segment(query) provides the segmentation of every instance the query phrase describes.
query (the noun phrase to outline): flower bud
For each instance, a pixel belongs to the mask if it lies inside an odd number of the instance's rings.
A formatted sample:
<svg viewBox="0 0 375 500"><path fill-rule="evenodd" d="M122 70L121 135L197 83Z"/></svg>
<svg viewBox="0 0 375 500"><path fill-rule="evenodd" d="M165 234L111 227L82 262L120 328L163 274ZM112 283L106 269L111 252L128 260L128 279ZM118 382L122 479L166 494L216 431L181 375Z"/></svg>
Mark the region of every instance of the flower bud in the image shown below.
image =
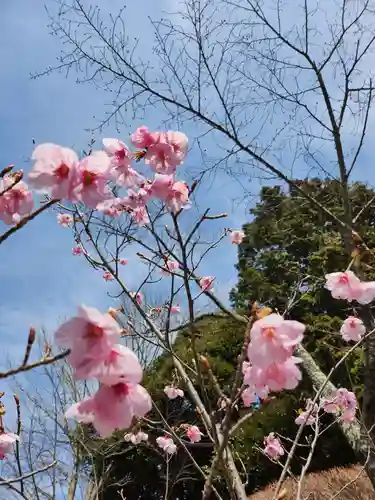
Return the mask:
<svg viewBox="0 0 375 500"><path fill-rule="evenodd" d="M34 327L30 327L29 332L28 341L28 345L31 346L35 341L36 335L36 331Z"/></svg>

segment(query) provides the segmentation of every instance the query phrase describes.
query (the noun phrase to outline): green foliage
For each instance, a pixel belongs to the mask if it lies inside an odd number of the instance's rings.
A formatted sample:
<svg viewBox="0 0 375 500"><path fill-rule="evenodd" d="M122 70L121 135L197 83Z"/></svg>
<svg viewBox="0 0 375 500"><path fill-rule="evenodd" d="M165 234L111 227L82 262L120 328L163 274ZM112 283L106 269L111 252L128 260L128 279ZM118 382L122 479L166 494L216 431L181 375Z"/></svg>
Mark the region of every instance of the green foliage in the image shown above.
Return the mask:
<svg viewBox="0 0 375 500"><path fill-rule="evenodd" d="M262 188L259 202L252 211L253 220L244 227L246 237L239 247L238 272L239 278L237 287L231 293L232 304L237 310L247 313L250 303L257 301L280 311L288 310L289 316L308 325L304 344L318 361L324 371L329 370L348 349L338 333L343 319L354 312L352 306L333 299L323 286L325 273L346 269L348 262L340 236L333 224L294 191L285 194L279 186ZM298 410L313 393L309 382L305 376L297 390L282 393L256 411L232 439L235 457L241 470L246 470L249 492L276 478L280 468L268 460L259 452L264 436L273 430L290 439L294 438L297 428L294 421ZM119 483L123 485L126 499L160 499L164 496L166 465L162 455L146 446L131 447L124 443L121 434L105 443L106 451L98 455L98 469L106 470L111 467L102 500L118 499ZM231 386L244 336L244 326L232 319L218 315L208 315L200 318L195 325L195 350L206 357L224 392ZM145 384L170 424L178 430L182 422L199 423L199 416L190 401L168 401L163 392L166 383L176 382L184 389L173 368L171 355L165 354L156 361L145 376ZM170 492L169 498L190 499L200 497L203 485L202 479L191 465L185 451L180 448L177 455L170 460L168 473ZM355 458L336 425L331 427L318 442L311 470L353 463ZM337 215L342 215L340 186L333 181L314 181L300 183L327 208ZM363 365L361 351L338 369L333 380L336 384L354 388L360 397ZM191 333L187 329L180 331L173 348L181 360L191 365L193 355ZM369 206L361 216L357 230L371 247L375 247L375 217ZM359 184L353 184L349 189L354 216L374 196L374 192ZM202 443L188 448L198 463L207 469L212 459L212 449L207 439ZM217 409L218 396L209 379L205 376L205 391L202 395L213 410ZM293 472L298 473L308 450L308 446L301 446L292 464ZM302 444L307 445L312 429L306 429ZM149 435L152 443L160 433L162 426ZM156 411L149 418L154 421L161 420ZM243 415L244 409L240 407L235 420ZM374 279L374 274L367 270L368 278ZM115 449L113 457L107 452ZM223 498L227 498L223 487ZM199 390L198 382L193 380Z"/></svg>

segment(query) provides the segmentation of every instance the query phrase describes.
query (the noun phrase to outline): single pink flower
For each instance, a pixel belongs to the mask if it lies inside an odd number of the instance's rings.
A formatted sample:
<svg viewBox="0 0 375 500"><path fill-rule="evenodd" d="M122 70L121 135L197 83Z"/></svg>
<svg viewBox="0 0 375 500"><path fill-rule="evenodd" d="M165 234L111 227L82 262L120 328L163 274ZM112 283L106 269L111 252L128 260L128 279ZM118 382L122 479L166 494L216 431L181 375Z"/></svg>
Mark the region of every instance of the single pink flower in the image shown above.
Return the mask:
<svg viewBox="0 0 375 500"><path fill-rule="evenodd" d="M285 389L290 390L296 388L302 377L302 375L297 365L303 360L295 357L291 357L282 363L272 363L262 367L248 364L243 366L244 380L245 384L255 388L259 396L258 389L263 391L266 387L271 391L279 392Z"/></svg>
<svg viewBox="0 0 375 500"><path fill-rule="evenodd" d="M272 459L276 460L285 454L284 450L279 439L277 438L273 432L271 432L264 440L264 446L265 444L264 452L266 455Z"/></svg>
<svg viewBox="0 0 375 500"><path fill-rule="evenodd" d="M103 139L104 148L111 159L111 174L118 185L125 188L130 188L134 186L137 186L144 182L144 177L131 168L132 153L122 141L115 139Z"/></svg>
<svg viewBox="0 0 375 500"><path fill-rule="evenodd" d="M354 317L348 317L344 322L340 330L343 340L348 341L352 341L357 342L366 334L366 329L361 319Z"/></svg>
<svg viewBox="0 0 375 500"><path fill-rule="evenodd" d="M82 255L80 254L84 253L83 249L81 245L76 245L76 246L72 248L72 254L76 256L77 255Z"/></svg>
<svg viewBox="0 0 375 500"><path fill-rule="evenodd" d="M119 262L121 265L125 265L128 264L128 260L126 259L120 259Z"/></svg>
<svg viewBox="0 0 375 500"><path fill-rule="evenodd" d="M175 399L178 397L184 397L184 392L180 389L176 387L172 386L166 386L164 389L164 393L166 394L169 399Z"/></svg>
<svg viewBox="0 0 375 500"><path fill-rule="evenodd" d="M186 183L179 181L174 182L174 183L170 194L166 200L166 207L168 211L174 214L178 212L182 209L188 209L191 207L191 203L189 199L189 189Z"/></svg>
<svg viewBox="0 0 375 500"><path fill-rule="evenodd" d="M16 185L0 196L0 218L4 223L9 225L16 224L21 220L22 216L28 215L32 211L34 204L31 191L29 191L26 183L20 180ZM0 193L1 193L14 183L14 179L10 176L6 176L2 179L0 179Z"/></svg>
<svg viewBox="0 0 375 500"><path fill-rule="evenodd" d="M122 382L135 385L140 383L142 379L142 368L135 353L128 348L120 344L115 344L105 358L98 359L94 358L87 358L85 363L73 360L73 364L78 366L74 375L75 380L96 379L101 383L107 385L115 385ZM73 349L71 359L76 357L76 351L78 357L80 352Z"/></svg>
<svg viewBox="0 0 375 500"><path fill-rule="evenodd" d="M173 175L169 175L155 174L155 177L151 185L151 194L152 196L161 200L166 201L171 194L173 187L174 183L174 179Z"/></svg>
<svg viewBox="0 0 375 500"><path fill-rule="evenodd" d="M110 174L111 163L109 158L105 152L101 151L94 151L91 155L87 156L80 161L76 170L74 180L74 185L72 193L73 200L71 201L84 203L87 207L95 209L97 205L109 198L110 194L107 185Z"/></svg>
<svg viewBox="0 0 375 500"><path fill-rule="evenodd" d="M151 134L146 126L142 126L138 128L137 128L135 132L131 135L130 139L133 145L138 148L142 149L146 149L147 148L152 144L154 143L157 138L155 134Z"/></svg>
<svg viewBox="0 0 375 500"><path fill-rule="evenodd" d="M32 160L35 162L28 176L31 186L38 191L45 193L50 194L52 198L72 200L72 186L79 160L77 155L73 150L49 143L45 143L36 147L32 155Z"/></svg>
<svg viewBox="0 0 375 500"><path fill-rule="evenodd" d="M215 277L209 276L205 277L202 277L199 281L199 285L203 292L204 291L213 291L213 283L215 279Z"/></svg>
<svg viewBox="0 0 375 500"><path fill-rule="evenodd" d="M291 356L291 351L296 345L302 341L305 327L302 323L290 320L286 320L279 314L273 313L255 322L251 330L251 341L248 348L248 357L253 363L259 366L268 366L270 362L279 363L285 362Z"/></svg>
<svg viewBox="0 0 375 500"><path fill-rule="evenodd" d="M180 305L176 304L178 305L172 305L170 311L171 309L171 313L180 313L181 307L180 309Z"/></svg>
<svg viewBox="0 0 375 500"><path fill-rule="evenodd" d="M69 227L73 222L74 221L73 216L67 213L63 213L65 214L57 214L57 219L59 224L63 227Z"/></svg>
<svg viewBox="0 0 375 500"><path fill-rule="evenodd" d="M190 208L189 189L185 182L179 181L175 181L172 175L155 174L155 178L150 188L150 192L152 196L157 198L164 202L165 202L166 207L170 212L174 213L178 212L182 208L186 209Z"/></svg>
<svg viewBox="0 0 375 500"><path fill-rule="evenodd" d="M82 305L78 309L78 315L69 320L61 325L55 333L55 340L56 344L62 347L72 349L67 359L73 368L77 371L87 363L88 359L93 359L99 361L108 359L113 347L119 341L121 334L121 330L118 324L109 313L103 314L96 309L87 307Z"/></svg>
<svg viewBox="0 0 375 500"><path fill-rule="evenodd" d="M143 295L139 292L130 292L131 297L140 305L143 303Z"/></svg>
<svg viewBox="0 0 375 500"><path fill-rule="evenodd" d="M231 238L232 244L241 244L245 236L245 233L242 231L233 231L229 234L231 234Z"/></svg>
<svg viewBox="0 0 375 500"><path fill-rule="evenodd" d="M157 438L156 437L156 442L161 449L166 453L171 455L175 454L177 450L177 446L175 444L172 439L167 436L161 436Z"/></svg>
<svg viewBox="0 0 375 500"><path fill-rule="evenodd" d="M11 433L6 432L2 431L4 432L0 432L0 460L3 460L5 457L5 455L11 453L13 450L13 445L16 441L20 441L20 439L18 435Z"/></svg>
<svg viewBox="0 0 375 500"><path fill-rule="evenodd" d="M131 164L131 152L123 142L117 139L105 138L101 141L103 142L104 149L109 156L110 156L112 168L116 168L120 167L122 169L128 169Z"/></svg>
<svg viewBox="0 0 375 500"><path fill-rule="evenodd" d="M319 406L315 403L314 405L311 400L312 399L308 399L306 404L306 408L305 411L299 410L299 414L297 418L295 419L295 423L298 425L313 425L316 421L317 416L319 411Z"/></svg>
<svg viewBox="0 0 375 500"><path fill-rule="evenodd" d="M124 429L130 427L134 417L143 418L151 409L152 405L150 396L146 390L141 385L135 384L119 383L112 386L102 385L94 395L81 402L75 404L68 409L66 413L66 418L73 418L80 422L87 423L91 423L97 431L102 437L108 437L117 429Z"/></svg>
<svg viewBox="0 0 375 500"><path fill-rule="evenodd" d="M346 300L350 302L359 298L360 298L363 291L361 288L361 283L358 277L351 271L347 271L343 272L336 272L325 275L326 281L325 287L331 292L333 298Z"/></svg>
<svg viewBox="0 0 375 500"><path fill-rule="evenodd" d="M203 434L200 430L198 426L193 425L189 427L186 433L187 437L191 440L190 441L194 443L199 442L201 441Z"/></svg>
<svg viewBox="0 0 375 500"><path fill-rule="evenodd" d="M147 151L144 158L145 163L147 164L157 173L169 175L173 175L176 171L177 166L183 162L187 153L188 145L188 139L185 134L179 132L170 131L166 132L161 132L153 134L154 142L147 147Z"/></svg>
<svg viewBox="0 0 375 500"><path fill-rule="evenodd" d="M111 273L107 271L103 275L104 280L107 281L112 281L114 278Z"/></svg>

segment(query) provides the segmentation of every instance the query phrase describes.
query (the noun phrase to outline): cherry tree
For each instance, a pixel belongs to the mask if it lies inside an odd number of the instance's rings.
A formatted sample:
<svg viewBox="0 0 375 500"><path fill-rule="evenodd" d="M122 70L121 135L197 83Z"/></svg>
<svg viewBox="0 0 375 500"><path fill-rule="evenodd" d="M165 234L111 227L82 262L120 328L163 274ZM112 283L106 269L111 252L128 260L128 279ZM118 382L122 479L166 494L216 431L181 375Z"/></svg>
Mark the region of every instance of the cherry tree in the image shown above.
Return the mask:
<svg viewBox="0 0 375 500"><path fill-rule="evenodd" d="M107 438L116 430L125 430L124 439L136 446L152 445L164 452L168 471L169 458L182 449L205 482L201 498L221 497L216 485L218 473L223 474L229 498L244 500L247 496L243 477L237 466L230 439L234 432L252 416L251 409L235 425L231 417L240 401L247 407L282 391L296 388L302 377L301 363L314 382L316 393L296 419L297 433L291 446L272 433L264 439L263 452L271 459L280 463L282 470L273 498L278 498L305 426L313 426L314 436L308 458L301 471L297 498L301 498L302 487L317 441L325 433L319 416L329 413L340 426L354 448L371 455L371 442L354 393L344 388L337 389L330 381L331 376L350 354L372 335L373 331L360 316L348 316L341 329L342 338L353 345L328 374L324 374L302 345L306 326L294 320L286 310L283 315L254 303L247 316L242 316L226 307L215 294L215 277L203 274L205 258L214 247L241 243L245 235L239 228L223 228L214 241L202 243L199 232L202 226L226 218L226 214L211 214L208 206L202 212L193 204L198 183L190 186L179 178L179 168L188 153L188 137L180 131L150 131L144 125L129 135L128 139L103 138L103 148L80 155L68 148L50 143L38 145L31 156L33 165L28 175L28 184L47 197L41 207L33 211L32 196L21 172L11 174L11 168L3 170L0 191L0 218L12 227L0 237L2 243L47 208L55 210L58 224L72 230L75 243L72 251L76 258L82 258L107 281L116 285L118 293L110 310L100 311L87 305L77 304L77 315L60 325L54 335L54 343L63 350L54 355L49 347L37 362L29 363L30 352L35 339L35 331L30 330L23 363L0 374L2 379L65 359L71 368L73 380L94 384L94 390L64 409L66 419L93 428L98 437ZM225 393L218 385L208 360L197 351L195 320L200 301L204 296L224 313L246 326L242 349L231 389ZM125 344L134 336L149 345L153 354L170 352L178 378L165 387L165 397L171 399L187 397L198 410L200 420L194 425L184 424L178 431L169 425L142 384L143 368L136 353ZM359 277L360 260L352 258L347 268L327 275L324 284L334 298L357 304L355 313L375 300L375 283ZM192 353L191 363L186 364L176 354L173 348L175 315L181 314L182 308L186 310ZM209 472L200 467L186 445L186 440L196 443L203 439L210 440L213 448L213 458ZM128 251L136 249L135 256L144 268L144 277L135 289L128 287L123 270L129 268ZM4 415L1 422L0 450L2 459L20 442L20 432L12 433ZM166 300L156 306L147 304L145 291L149 286L168 280ZM147 414L153 409L158 412L165 427L153 443L149 443ZM212 411L207 401L206 372L216 384L218 395L217 408ZM3 480L3 485L22 495L13 484L22 482L26 477L21 476ZM185 222L184 215L196 211L193 223ZM36 469L27 474L32 476L44 472ZM342 227L347 228L346 223L337 218ZM166 496L169 487L167 473Z"/></svg>

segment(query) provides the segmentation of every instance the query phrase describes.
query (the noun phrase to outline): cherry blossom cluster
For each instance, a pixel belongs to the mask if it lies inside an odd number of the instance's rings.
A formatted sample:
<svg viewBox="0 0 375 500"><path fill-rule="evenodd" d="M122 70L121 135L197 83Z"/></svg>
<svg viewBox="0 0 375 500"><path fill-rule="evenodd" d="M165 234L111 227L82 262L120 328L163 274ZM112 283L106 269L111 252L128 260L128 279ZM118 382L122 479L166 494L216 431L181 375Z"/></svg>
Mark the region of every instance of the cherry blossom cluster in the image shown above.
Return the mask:
<svg viewBox="0 0 375 500"><path fill-rule="evenodd" d="M49 195L53 198L83 204L90 208L101 210L106 214L116 217L123 212L129 212L138 224L143 225L148 222L146 203L150 198L160 198L170 212L175 212L190 206L188 186L184 182L175 180L176 169L185 159L188 147L188 138L183 133L174 131L162 132L151 132L145 127L140 127L130 137L131 144L140 150L133 152L121 141L116 139L103 139L104 151L95 151L80 160L73 150L50 143L41 144L35 148L32 157L34 164L29 174L29 184L38 192ZM33 207L32 195L25 182L10 174L0 180L0 217L7 225L19 222L22 216L29 214ZM132 162L142 159L155 173L153 180L147 180L132 167ZM124 198L114 198L109 187L110 180L129 191ZM61 214L59 221L61 225L66 227L72 224L72 218L67 214Z"/></svg>
<svg viewBox="0 0 375 500"><path fill-rule="evenodd" d="M314 402L310 399L307 400L305 410L299 410L298 416L295 420L296 425L304 425L313 426L319 417L320 412L326 413L334 415L338 419L347 422L353 421L356 417L357 401L354 393L344 388L339 388L329 397L321 398L319 404ZM264 453L273 460L277 460L285 454L284 449L279 438L278 439L272 431L264 440Z"/></svg>
<svg viewBox="0 0 375 500"><path fill-rule="evenodd" d="M142 368L136 355L128 348L118 343L120 339L121 330L118 324L109 313L104 314L93 308L82 306L78 308L78 315L61 325L55 334L55 341L57 345L71 350L67 359L74 370L74 380L87 380L96 379L100 385L96 393L92 396L71 406L66 413L66 418L75 418L78 422L91 423L98 433L104 437L111 435L114 430L130 428L134 417L141 418L151 409L151 399L147 391L140 384L142 377Z"/></svg>
<svg viewBox="0 0 375 500"><path fill-rule="evenodd" d="M267 397L270 392L277 392L286 389L295 389L302 377L298 364L302 361L293 355L294 348L302 341L305 327L302 323L291 320L286 320L279 314L273 313L254 322L250 334L251 338L247 351L248 361L244 361L242 369L244 377L244 382L247 386L242 395L244 405L248 406L257 401L257 398L263 399Z"/></svg>

